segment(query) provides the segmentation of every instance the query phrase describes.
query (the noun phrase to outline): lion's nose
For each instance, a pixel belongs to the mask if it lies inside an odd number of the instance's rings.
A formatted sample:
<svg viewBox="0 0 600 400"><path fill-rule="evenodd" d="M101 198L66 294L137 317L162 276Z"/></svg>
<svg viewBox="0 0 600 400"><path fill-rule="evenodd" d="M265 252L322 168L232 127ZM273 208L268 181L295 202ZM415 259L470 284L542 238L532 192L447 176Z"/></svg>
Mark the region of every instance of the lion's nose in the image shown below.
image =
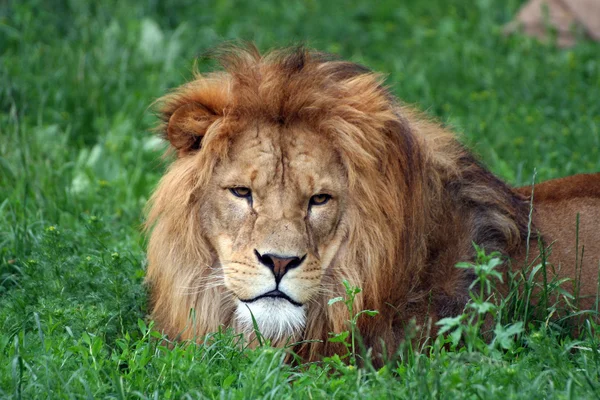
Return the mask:
<svg viewBox="0 0 600 400"><path fill-rule="evenodd" d="M289 270L297 267L303 262L306 257L306 254L302 257L291 256L284 256L272 254L265 254L261 255L256 249L255 253L260 263L270 268L273 273L275 277L276 283L278 284L282 278Z"/></svg>

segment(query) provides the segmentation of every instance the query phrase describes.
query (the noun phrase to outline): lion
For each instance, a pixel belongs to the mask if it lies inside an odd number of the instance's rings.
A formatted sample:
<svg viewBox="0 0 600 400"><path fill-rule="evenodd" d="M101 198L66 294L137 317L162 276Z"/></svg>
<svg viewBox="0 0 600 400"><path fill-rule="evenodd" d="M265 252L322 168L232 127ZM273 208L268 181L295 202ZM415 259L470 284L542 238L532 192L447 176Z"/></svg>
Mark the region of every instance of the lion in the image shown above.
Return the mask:
<svg viewBox="0 0 600 400"><path fill-rule="evenodd" d="M147 281L150 289L151 313L157 328L172 338L201 341L207 334L227 326L251 339L256 327L275 347L298 342L294 350L306 362L345 351L341 344L328 341L329 334L348 330L348 312L342 303L328 306L329 299L344 295L343 280L363 289L354 302L354 310L378 310L378 316L359 319L358 328L365 346L390 356L404 339L409 322L429 327L431 336L436 334L435 321L462 313L469 299L469 289L475 278L472 270L455 268L455 264L475 259L474 242L489 252L498 251L514 266L539 256L536 244L540 237L553 246L549 261L558 267L559 277L581 276L582 305L591 308L595 294L600 254L600 174L579 175L520 189L511 188L485 168L450 131L395 98L385 86L383 76L360 65L301 48L274 51L263 55L253 46L228 48L215 55L223 69L196 77L159 100L162 132L176 156L150 199L147 223L149 231ZM586 256L577 258L582 247Z"/></svg>

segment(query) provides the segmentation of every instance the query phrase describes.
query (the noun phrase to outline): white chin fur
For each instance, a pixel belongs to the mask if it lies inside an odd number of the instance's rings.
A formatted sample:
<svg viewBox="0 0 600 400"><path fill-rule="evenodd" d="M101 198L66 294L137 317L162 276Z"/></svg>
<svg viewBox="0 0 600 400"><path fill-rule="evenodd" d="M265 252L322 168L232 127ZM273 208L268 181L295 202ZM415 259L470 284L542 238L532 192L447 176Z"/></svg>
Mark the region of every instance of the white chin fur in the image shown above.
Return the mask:
<svg viewBox="0 0 600 400"><path fill-rule="evenodd" d="M236 309L235 316L238 326L242 332L249 334L255 331L252 320L253 315L262 336L273 341L276 341L293 336L298 333L304 328L306 317L304 307L300 306L296 306L284 299L276 298L264 298L248 303L239 301Z"/></svg>

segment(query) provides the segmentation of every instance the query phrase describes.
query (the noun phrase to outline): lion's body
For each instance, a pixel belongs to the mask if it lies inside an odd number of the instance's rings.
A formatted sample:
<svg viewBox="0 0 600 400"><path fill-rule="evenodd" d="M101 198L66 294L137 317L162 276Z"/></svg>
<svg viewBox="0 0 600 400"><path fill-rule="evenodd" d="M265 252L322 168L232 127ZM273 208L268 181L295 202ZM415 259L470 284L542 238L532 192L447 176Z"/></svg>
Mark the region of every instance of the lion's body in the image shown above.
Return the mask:
<svg viewBox="0 0 600 400"><path fill-rule="evenodd" d="M295 350L308 361L340 351L340 345L328 342L329 333L347 330L348 311L339 303L328 307L327 300L344 294L342 279L362 288L354 309L377 309L380 315L358 322L365 344L380 352L382 342L390 353L405 338L405 330L412 318L435 334L434 321L460 313L468 300L472 271L454 268L457 262L473 260L473 242L524 262L527 237L537 242L536 228L540 228L542 237L559 238L551 258L567 265L561 270L571 275L573 228L576 213L581 211L579 243L585 246L581 293L592 296L599 258L600 175L582 176L535 186L533 231L529 231L530 189L513 190L480 165L452 134L408 107L398 104L381 84L382 78L355 64L330 60L322 55L299 50L262 56L255 50L237 49L220 57L226 71L202 76L162 99L163 132L179 156L160 183L150 203L149 226L152 230L148 251L148 282L151 286L152 314L159 328L172 337L201 339L204 335L226 325L251 336L253 316L262 332L276 344L308 339ZM595 187L577 194L575 188L564 195L554 187Z"/></svg>
<svg viewBox="0 0 600 400"><path fill-rule="evenodd" d="M600 173L595 174L584 174L547 181L534 186L533 199L532 227L540 232L543 244L550 249L545 250L548 263L559 278L570 278L566 288L572 290L576 282L580 296L579 307L583 309L591 309L595 308L596 297L599 287L598 275L600 266ZM529 263L540 264L540 251L537 243L531 243L528 255L525 249L511 255L515 268ZM532 195L532 187L523 187L515 191L527 196Z"/></svg>

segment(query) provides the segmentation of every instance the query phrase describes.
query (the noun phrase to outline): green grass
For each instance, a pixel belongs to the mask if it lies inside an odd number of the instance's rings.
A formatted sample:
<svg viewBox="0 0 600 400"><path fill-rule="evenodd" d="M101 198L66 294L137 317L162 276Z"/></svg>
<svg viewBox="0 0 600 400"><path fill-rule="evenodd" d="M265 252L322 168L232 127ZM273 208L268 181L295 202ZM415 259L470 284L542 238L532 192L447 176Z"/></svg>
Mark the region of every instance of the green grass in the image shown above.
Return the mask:
<svg viewBox="0 0 600 400"><path fill-rule="evenodd" d="M581 338L567 338L555 327L529 322L525 333L501 349L475 337L464 346L453 346L451 337L438 339L427 352L404 348L398 361L380 369L347 367L333 360L301 367L282 364L282 352L267 347L254 350L242 349L238 338L230 332L217 332L205 346L169 345L144 324L148 303L142 282L145 268L142 208L165 167L160 158L162 147L148 131L156 120L147 106L169 89L190 78L194 57L228 39L254 40L262 49L302 42L389 74L388 82L398 96L454 127L492 170L513 184L527 184L536 169L538 180L600 170L600 45L586 41L566 51L521 36L505 38L500 30L519 8L520 1L459 0L352 2L342 5L318 1L262 2L181 0L168 2L146 1L8 0L0 3L0 398L280 398L386 398L600 398L600 342L596 325L583 326ZM516 312L515 323L527 313Z"/></svg>

